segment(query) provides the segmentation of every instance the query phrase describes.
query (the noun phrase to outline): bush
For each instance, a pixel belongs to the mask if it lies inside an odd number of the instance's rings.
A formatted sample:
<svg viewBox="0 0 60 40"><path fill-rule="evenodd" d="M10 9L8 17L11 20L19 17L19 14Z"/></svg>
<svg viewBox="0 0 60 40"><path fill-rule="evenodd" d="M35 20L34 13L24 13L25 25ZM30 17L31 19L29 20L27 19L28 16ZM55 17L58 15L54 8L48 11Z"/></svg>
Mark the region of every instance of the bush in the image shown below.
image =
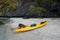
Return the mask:
<svg viewBox="0 0 60 40"><path fill-rule="evenodd" d="M15 0L5 0L7 1L2 0L2 4L0 4L0 10L3 10L3 8L6 8L7 11L11 11L15 9L16 9L17 5L17 2L19 1ZM3 1L4 1L4 2L3 3Z"/></svg>
<svg viewBox="0 0 60 40"><path fill-rule="evenodd" d="M43 7L36 7L32 5L30 5L29 10L33 12L40 13L45 10L44 9Z"/></svg>

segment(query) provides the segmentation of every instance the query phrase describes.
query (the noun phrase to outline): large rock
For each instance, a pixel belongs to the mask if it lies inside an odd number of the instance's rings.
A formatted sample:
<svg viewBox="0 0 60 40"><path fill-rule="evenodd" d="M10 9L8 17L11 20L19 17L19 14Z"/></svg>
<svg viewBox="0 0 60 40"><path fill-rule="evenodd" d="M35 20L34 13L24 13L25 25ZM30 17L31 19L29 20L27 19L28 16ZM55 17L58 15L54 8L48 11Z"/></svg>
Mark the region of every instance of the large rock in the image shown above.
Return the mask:
<svg viewBox="0 0 60 40"><path fill-rule="evenodd" d="M0 18L0 25L2 25L6 23L7 23L7 22L9 18L2 18L4 17Z"/></svg>

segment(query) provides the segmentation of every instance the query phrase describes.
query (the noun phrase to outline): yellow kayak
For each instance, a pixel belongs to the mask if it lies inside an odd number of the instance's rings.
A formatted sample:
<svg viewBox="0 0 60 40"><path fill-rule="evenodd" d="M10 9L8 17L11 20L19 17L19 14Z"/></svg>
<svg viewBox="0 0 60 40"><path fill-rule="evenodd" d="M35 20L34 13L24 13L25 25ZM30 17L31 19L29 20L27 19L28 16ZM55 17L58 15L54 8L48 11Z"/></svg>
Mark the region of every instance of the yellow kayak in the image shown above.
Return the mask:
<svg viewBox="0 0 60 40"><path fill-rule="evenodd" d="M28 26L24 28L19 28L14 30L14 32L19 33L19 32L23 32L35 29L40 28L44 26L49 22L45 21L43 23L37 24L38 25L31 27L32 26Z"/></svg>

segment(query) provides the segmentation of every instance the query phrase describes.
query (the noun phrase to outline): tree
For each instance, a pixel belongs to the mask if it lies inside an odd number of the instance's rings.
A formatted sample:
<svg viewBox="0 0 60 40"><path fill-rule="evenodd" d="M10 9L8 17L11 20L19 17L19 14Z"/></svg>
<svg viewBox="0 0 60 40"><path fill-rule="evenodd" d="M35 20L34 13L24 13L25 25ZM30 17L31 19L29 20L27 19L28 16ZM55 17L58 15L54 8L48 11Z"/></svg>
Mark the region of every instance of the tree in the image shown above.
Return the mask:
<svg viewBox="0 0 60 40"><path fill-rule="evenodd" d="M32 5L31 4L29 8L30 10L30 11L38 13L40 13L45 10L44 9L43 7L36 7Z"/></svg>
<svg viewBox="0 0 60 40"><path fill-rule="evenodd" d="M16 9L17 5L18 7L17 2L19 1L15 0L7 0L3 1L5 0L0 0L0 11L4 8L6 8L7 11L10 11Z"/></svg>

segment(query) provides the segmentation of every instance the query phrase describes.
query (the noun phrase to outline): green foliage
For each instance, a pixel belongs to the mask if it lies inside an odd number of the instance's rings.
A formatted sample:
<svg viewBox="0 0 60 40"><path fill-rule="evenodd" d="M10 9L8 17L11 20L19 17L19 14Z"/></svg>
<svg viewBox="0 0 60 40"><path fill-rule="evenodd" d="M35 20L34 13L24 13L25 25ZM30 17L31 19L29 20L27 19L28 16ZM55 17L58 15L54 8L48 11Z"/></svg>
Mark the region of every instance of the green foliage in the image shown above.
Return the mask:
<svg viewBox="0 0 60 40"><path fill-rule="evenodd" d="M12 11L17 8L18 5L17 4L18 0L7 0L2 4L0 5L0 9L1 11L4 7L7 11Z"/></svg>
<svg viewBox="0 0 60 40"><path fill-rule="evenodd" d="M0 17L2 15L1 11L0 13Z"/></svg>
<svg viewBox="0 0 60 40"><path fill-rule="evenodd" d="M40 13L45 10L44 9L43 7L36 7L32 5L30 5L29 10L33 12Z"/></svg>
<svg viewBox="0 0 60 40"><path fill-rule="evenodd" d="M8 10L6 11L14 11L12 10L16 9L17 5L18 7L17 3L17 0L11 1L13 0L9 0L5 2L7 5L6 9Z"/></svg>
<svg viewBox="0 0 60 40"><path fill-rule="evenodd" d="M55 1L57 0L49 0L46 4L53 6L55 6L57 2Z"/></svg>
<svg viewBox="0 0 60 40"><path fill-rule="evenodd" d="M56 4L57 0L31 0L37 2L38 7L39 6L43 5L43 7L45 7L49 5L53 6L54 5Z"/></svg>

